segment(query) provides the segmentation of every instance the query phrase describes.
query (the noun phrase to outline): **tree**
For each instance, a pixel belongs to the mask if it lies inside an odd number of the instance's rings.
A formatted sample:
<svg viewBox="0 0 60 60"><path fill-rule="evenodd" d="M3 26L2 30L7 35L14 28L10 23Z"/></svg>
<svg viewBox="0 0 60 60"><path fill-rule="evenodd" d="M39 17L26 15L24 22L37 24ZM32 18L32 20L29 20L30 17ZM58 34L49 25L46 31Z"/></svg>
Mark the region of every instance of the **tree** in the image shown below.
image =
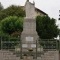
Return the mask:
<svg viewBox="0 0 60 60"><path fill-rule="evenodd" d="M10 16L6 18L1 21L1 28L4 33L7 33L11 35L13 33L17 31L20 31L21 32L23 28L23 18L21 17L14 16Z"/></svg>
<svg viewBox="0 0 60 60"><path fill-rule="evenodd" d="M25 15L25 11L19 6L12 5L12 6L7 7L9 8L4 9L1 11L0 12L1 13L0 16L0 20L1 20L9 16L13 16L24 17Z"/></svg>
<svg viewBox="0 0 60 60"><path fill-rule="evenodd" d="M36 25L37 23L36 29L38 34L41 39L53 39L55 36L56 38L59 33L59 30L57 25L56 27L55 21L56 20L52 18L52 19L48 16L37 16L36 21Z"/></svg>
<svg viewBox="0 0 60 60"><path fill-rule="evenodd" d="M25 11L19 6L15 6L13 5L4 10L8 16L13 16L24 17L25 15Z"/></svg>

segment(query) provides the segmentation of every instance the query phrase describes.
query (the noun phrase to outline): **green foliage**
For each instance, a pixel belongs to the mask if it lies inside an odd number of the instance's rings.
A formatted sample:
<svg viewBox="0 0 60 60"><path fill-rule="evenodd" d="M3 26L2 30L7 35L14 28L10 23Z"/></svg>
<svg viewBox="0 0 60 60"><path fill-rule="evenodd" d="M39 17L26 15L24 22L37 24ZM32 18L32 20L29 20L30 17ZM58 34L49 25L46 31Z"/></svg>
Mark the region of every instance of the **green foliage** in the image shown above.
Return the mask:
<svg viewBox="0 0 60 60"><path fill-rule="evenodd" d="M2 35L4 36L0 36L0 50L1 48L4 49L15 49L15 45L16 47L20 42L20 37L12 37L8 35L9 36L6 35ZM2 47L1 44L1 40L2 42Z"/></svg>
<svg viewBox="0 0 60 60"><path fill-rule="evenodd" d="M12 6L7 7L9 8L4 9L1 11L0 12L0 20L1 20L9 16L13 16L24 17L25 16L25 12L20 6L16 6L12 5Z"/></svg>
<svg viewBox="0 0 60 60"><path fill-rule="evenodd" d="M15 6L13 5L11 6L6 9L5 10L6 14L9 16L17 16L20 17L18 16L23 17L25 16L25 11L19 6Z"/></svg>
<svg viewBox="0 0 60 60"><path fill-rule="evenodd" d="M7 15L5 12L0 11L0 21L8 16Z"/></svg>
<svg viewBox="0 0 60 60"><path fill-rule="evenodd" d="M37 16L36 21L37 27L36 25L37 28L36 29L40 38L43 39L53 39L55 36L56 38L59 33L58 27L57 27L55 23L55 19L52 18L51 20L50 17L46 16Z"/></svg>
<svg viewBox="0 0 60 60"><path fill-rule="evenodd" d="M39 43L41 47L42 45L43 49L55 49L59 50L60 49L59 46L59 40L55 39L39 39Z"/></svg>
<svg viewBox="0 0 60 60"><path fill-rule="evenodd" d="M23 27L23 18L21 17L14 16L10 16L6 18L1 21L1 30L6 33L11 34L16 31L22 31Z"/></svg>
<svg viewBox="0 0 60 60"><path fill-rule="evenodd" d="M19 44L20 40L20 38L16 37L18 38L14 37L8 37L8 40L5 36L4 39L1 40L5 40L3 41L7 43L3 43L2 48L7 49L14 49L16 45L17 46ZM9 42L11 43L8 43ZM13 42L13 43L12 44L12 42Z"/></svg>

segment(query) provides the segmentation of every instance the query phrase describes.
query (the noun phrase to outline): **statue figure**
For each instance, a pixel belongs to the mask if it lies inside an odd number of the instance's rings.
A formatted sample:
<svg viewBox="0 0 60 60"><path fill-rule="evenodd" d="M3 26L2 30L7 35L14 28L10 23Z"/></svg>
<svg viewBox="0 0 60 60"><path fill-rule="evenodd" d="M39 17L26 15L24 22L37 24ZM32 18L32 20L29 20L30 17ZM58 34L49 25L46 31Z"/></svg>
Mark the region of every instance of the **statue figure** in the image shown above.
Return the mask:
<svg viewBox="0 0 60 60"><path fill-rule="evenodd" d="M34 2L32 3L28 2L30 1L28 0L27 1L25 5L26 17L27 18L35 18L35 3Z"/></svg>

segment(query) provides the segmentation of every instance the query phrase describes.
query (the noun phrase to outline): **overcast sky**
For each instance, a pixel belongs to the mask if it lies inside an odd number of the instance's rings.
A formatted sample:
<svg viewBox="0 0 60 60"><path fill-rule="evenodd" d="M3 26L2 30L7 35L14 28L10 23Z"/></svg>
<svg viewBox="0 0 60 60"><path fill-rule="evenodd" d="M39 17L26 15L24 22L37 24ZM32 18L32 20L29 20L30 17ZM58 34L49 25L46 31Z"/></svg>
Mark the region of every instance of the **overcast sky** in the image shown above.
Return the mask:
<svg viewBox="0 0 60 60"><path fill-rule="evenodd" d="M60 4L60 0L34 0L35 2L35 6L48 14L49 16L54 18L57 19L57 24L59 24L60 22L60 21L58 22L59 14ZM5 8L6 8L11 5L20 5L18 6L23 5L25 5L26 0L0 0L0 1L4 7ZM30 0L30 2L33 2L33 0Z"/></svg>

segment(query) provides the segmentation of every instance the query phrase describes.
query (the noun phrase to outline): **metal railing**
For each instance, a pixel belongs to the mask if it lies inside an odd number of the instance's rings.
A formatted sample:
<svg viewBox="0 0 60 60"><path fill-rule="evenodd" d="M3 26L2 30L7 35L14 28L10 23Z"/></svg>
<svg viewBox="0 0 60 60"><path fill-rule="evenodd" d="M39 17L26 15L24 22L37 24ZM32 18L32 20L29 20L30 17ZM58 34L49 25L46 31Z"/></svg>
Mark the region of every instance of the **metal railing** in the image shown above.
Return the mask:
<svg viewBox="0 0 60 60"><path fill-rule="evenodd" d="M15 38L17 37L10 38L12 37L10 37L6 38L8 37L0 37L0 49L15 49L15 45L16 46L23 44L22 43L20 39L20 37ZM39 39L39 41L38 41L41 47L42 45L43 49L56 49L60 50L60 41L56 39ZM37 45L39 44L37 43L36 43ZM28 42L27 44L29 44ZM20 46L20 47L21 47L22 46Z"/></svg>
<svg viewBox="0 0 60 60"><path fill-rule="evenodd" d="M59 40L55 39L40 39L39 42L40 45L43 46L43 49L56 49L60 50L59 45L60 44Z"/></svg>
<svg viewBox="0 0 60 60"><path fill-rule="evenodd" d="M13 38L11 37L0 37L0 49L5 49L14 50L18 47L21 48L20 53L18 51L18 55L19 53L21 58L22 58L22 53L23 55L22 48L23 50L22 45L22 40L21 42L20 37L16 37L18 38L14 37ZM59 40L55 39L39 39L38 42L36 41L35 45L36 43L36 52L31 54L32 56L32 54L36 56L34 57L37 58L37 54L38 55L42 53L40 53L38 54L37 47L38 49L38 43L39 41L40 47L41 49L41 45L42 46L44 50L50 50L55 49L60 50L60 48L59 44L60 44ZM30 54L32 52L27 52L25 53ZM28 42L27 44L29 44Z"/></svg>
<svg viewBox="0 0 60 60"><path fill-rule="evenodd" d="M20 38L18 37L0 37L0 49L16 49L14 48L18 45L20 45Z"/></svg>

